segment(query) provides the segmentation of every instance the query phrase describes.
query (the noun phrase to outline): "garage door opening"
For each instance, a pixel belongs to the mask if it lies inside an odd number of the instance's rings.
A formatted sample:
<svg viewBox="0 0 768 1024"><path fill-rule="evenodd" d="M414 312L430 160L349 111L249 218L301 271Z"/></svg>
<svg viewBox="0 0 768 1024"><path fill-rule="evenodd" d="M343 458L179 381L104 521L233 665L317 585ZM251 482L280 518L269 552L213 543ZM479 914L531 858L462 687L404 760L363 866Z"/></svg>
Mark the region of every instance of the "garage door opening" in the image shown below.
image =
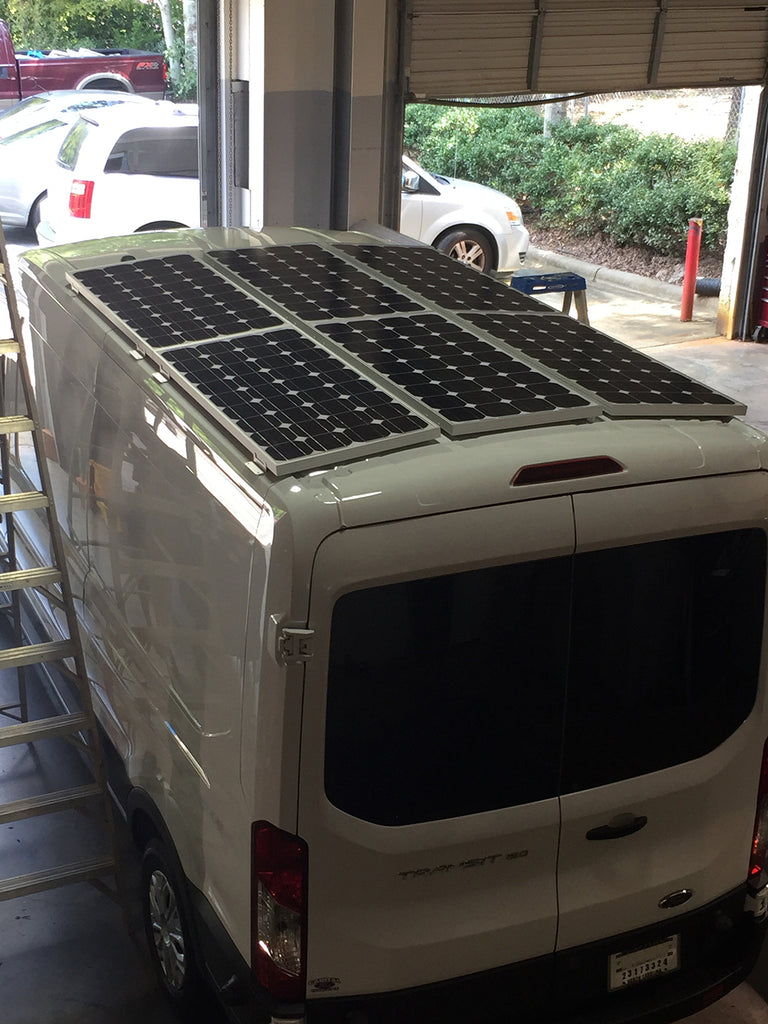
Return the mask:
<svg viewBox="0 0 768 1024"><path fill-rule="evenodd" d="M746 108L758 104L759 86L589 94L535 105L523 97L491 100L485 103L409 104L406 108L404 142L408 153L443 179L467 179L498 190L517 202L532 242L525 269L542 264L549 270L565 269L586 275L591 293L609 279L616 288L635 289L679 310L689 218L703 218L704 224L694 316L699 337L717 335L718 300L729 228L729 206L740 143L751 157L755 121L743 116ZM603 328L621 337L614 318ZM742 245L743 224L738 224L735 243Z"/></svg>

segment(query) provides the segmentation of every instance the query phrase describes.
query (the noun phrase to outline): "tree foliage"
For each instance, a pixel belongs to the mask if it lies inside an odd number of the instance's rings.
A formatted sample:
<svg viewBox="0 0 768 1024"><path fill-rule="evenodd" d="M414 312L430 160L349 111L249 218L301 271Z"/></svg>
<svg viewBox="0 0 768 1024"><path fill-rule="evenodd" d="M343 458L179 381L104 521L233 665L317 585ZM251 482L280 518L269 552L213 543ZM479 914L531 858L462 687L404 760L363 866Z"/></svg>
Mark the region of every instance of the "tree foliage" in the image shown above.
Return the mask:
<svg viewBox="0 0 768 1024"><path fill-rule="evenodd" d="M505 110L410 105L406 112L405 144L424 165L435 172L481 182L528 203L547 225L565 228L578 235L603 233L619 245L640 244L660 253L677 255L683 252L690 217L704 218L703 247L712 249L724 242L736 152L734 144L720 141L687 142L674 135L642 135L632 127L598 124L586 117L575 123L565 120L551 126L550 138L544 137L542 116L532 107Z"/></svg>
<svg viewBox="0 0 768 1024"><path fill-rule="evenodd" d="M55 48L75 48L80 46L96 48L121 47L163 52L164 46L159 10L154 3L146 3L141 0L0 0L0 15L9 25L17 50L45 50Z"/></svg>

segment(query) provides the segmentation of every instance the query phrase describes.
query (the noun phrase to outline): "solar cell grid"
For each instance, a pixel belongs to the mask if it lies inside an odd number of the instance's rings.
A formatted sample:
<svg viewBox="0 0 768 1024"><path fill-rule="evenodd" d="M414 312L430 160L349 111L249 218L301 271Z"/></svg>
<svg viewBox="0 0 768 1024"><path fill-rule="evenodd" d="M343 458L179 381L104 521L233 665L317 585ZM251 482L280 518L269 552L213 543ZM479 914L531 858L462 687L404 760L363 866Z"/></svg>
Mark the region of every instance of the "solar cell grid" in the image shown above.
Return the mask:
<svg viewBox="0 0 768 1024"><path fill-rule="evenodd" d="M514 290L430 247L342 244L340 249L377 272L407 287L429 301L451 310L490 310L503 309L511 311L547 312L552 313L550 309L529 296Z"/></svg>
<svg viewBox="0 0 768 1024"><path fill-rule="evenodd" d="M311 322L342 317L377 316L420 309L419 305L395 289L372 278L337 255L316 245L302 245L218 251L210 253L211 257L302 319Z"/></svg>
<svg viewBox="0 0 768 1024"><path fill-rule="evenodd" d="M250 441L257 451L266 455L269 468L276 471L284 462L299 460L310 466L313 458L388 440L394 448L408 443L411 436L421 435L430 428L428 422L294 329L286 328L243 337L174 348L163 353L164 360L233 423Z"/></svg>
<svg viewBox="0 0 768 1024"><path fill-rule="evenodd" d="M733 400L600 332L565 317L550 320L498 311L490 314L467 314L466 319L489 334L595 395L607 412L655 415L674 409L681 414L737 415L746 410Z"/></svg>
<svg viewBox="0 0 768 1024"><path fill-rule="evenodd" d="M590 414L592 406L589 401L500 349L436 314L423 314L406 317L392 317L380 322L365 321L323 324L320 329L347 352L423 403L454 432L466 432L467 428L482 431L498 429L500 420L521 421L532 415L579 418Z"/></svg>
<svg viewBox="0 0 768 1024"><path fill-rule="evenodd" d="M189 254L165 258L124 262L107 267L77 272L73 277L106 307L110 314L126 325L154 349L221 336L237 334L281 324L279 317Z"/></svg>

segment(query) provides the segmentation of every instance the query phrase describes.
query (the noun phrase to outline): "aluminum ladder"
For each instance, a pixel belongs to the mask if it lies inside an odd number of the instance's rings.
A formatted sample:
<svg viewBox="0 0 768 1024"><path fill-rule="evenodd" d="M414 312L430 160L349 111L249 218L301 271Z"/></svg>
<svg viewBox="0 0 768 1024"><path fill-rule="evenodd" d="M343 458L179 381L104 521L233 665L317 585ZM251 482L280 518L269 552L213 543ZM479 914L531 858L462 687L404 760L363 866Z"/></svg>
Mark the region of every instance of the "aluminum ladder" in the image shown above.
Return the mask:
<svg viewBox="0 0 768 1024"><path fill-rule="evenodd" d="M86 880L126 908L119 874L114 820L67 568L62 536L53 504L53 492L46 454L46 439L39 422L30 372L22 341L22 328L3 229L0 223L0 277L10 324L10 338L0 338L0 547L0 594L8 598L3 610L9 618L0 633L0 670L15 670L19 698L0 705L0 748L27 745L33 765L44 764L38 745L62 736L80 752L75 773L88 781L13 800L6 800L9 782L0 774L0 825L71 810L83 811L95 823L82 831L84 846L95 831L104 851L39 870L0 879L0 901L11 899ZM50 565L19 565L14 514L32 510L39 519L36 526L49 544ZM64 638L46 639L42 617L23 619L35 605L30 600L33 591L55 614ZM44 777L32 782L36 790L64 771L62 758L49 748ZM51 697L44 683L55 673L66 682L68 706ZM31 679L41 691L44 717L33 717L28 685ZM7 414L10 403L8 381L13 376L17 403L23 414ZM31 437L31 446L26 444L27 464L22 472L18 439ZM29 489L30 469L39 477L39 489ZM24 623L33 621L38 625L32 640ZM44 843L47 854L55 854L55 843Z"/></svg>

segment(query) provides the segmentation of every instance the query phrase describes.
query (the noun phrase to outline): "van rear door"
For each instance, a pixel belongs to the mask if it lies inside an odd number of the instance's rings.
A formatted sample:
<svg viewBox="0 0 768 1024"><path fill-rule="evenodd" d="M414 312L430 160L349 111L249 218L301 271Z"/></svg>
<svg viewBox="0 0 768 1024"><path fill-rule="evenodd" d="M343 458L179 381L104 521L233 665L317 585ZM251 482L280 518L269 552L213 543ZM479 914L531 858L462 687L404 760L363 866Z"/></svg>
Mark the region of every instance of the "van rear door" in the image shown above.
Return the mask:
<svg viewBox="0 0 768 1024"><path fill-rule="evenodd" d="M306 669L298 830L309 849L308 996L312 997L385 992L432 983L524 960L550 963L555 944L557 920L556 868L559 822L557 793L573 535L571 499L554 498L349 529L330 536L318 549L311 590L310 625L315 632L315 652Z"/></svg>
<svg viewBox="0 0 768 1024"><path fill-rule="evenodd" d="M669 922L669 937L675 936L675 917L701 907L745 882L747 876L763 744L766 736L764 684L759 676L764 625L767 476L762 472L581 494L574 497L577 549L575 554L572 642L563 760L562 835L558 868L560 903L558 949L568 949L658 922ZM600 984L621 985L622 976L610 977L606 961ZM687 951L679 948L669 959L670 970L681 963ZM616 971L628 968L620 959L611 962Z"/></svg>

